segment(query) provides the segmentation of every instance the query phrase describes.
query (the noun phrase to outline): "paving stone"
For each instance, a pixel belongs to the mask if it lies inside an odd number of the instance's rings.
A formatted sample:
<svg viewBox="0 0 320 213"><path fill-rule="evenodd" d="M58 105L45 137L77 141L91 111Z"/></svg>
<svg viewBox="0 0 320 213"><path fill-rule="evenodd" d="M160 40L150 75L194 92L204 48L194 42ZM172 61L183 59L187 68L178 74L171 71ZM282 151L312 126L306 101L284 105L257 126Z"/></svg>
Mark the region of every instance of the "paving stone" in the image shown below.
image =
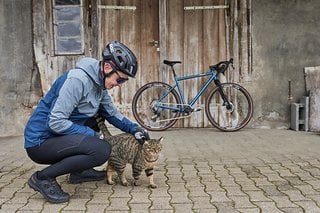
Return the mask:
<svg viewBox="0 0 320 213"><path fill-rule="evenodd" d="M284 192L287 196L288 194L289 199L292 201L309 201L310 199L304 196L303 195L299 190L289 190L287 191L283 191L283 194Z"/></svg>
<svg viewBox="0 0 320 213"><path fill-rule="evenodd" d="M234 202L235 206L236 209L241 208L255 208L255 206L251 203L249 199L251 199L247 196L228 196L229 200L230 199Z"/></svg>
<svg viewBox="0 0 320 213"><path fill-rule="evenodd" d="M320 189L320 180L307 180L309 181L305 181L313 187L313 188L317 190L318 189Z"/></svg>
<svg viewBox="0 0 320 213"><path fill-rule="evenodd" d="M185 186L188 188L193 187L203 187L203 183L202 185L200 178L196 177L198 178L194 178L189 180L185 180L186 184L185 182Z"/></svg>
<svg viewBox="0 0 320 213"><path fill-rule="evenodd" d="M241 186L237 185L239 186L224 186L223 188L226 190L227 196L246 196L246 194L241 190Z"/></svg>
<svg viewBox="0 0 320 213"><path fill-rule="evenodd" d="M284 195L284 191L279 191L277 187L274 185L268 185L264 186L259 186L259 187L264 193L267 197L270 196L282 196Z"/></svg>
<svg viewBox="0 0 320 213"><path fill-rule="evenodd" d="M277 207L281 209L284 208L295 208L300 207L291 201L291 199L290 201L288 196L269 196L269 198L275 202Z"/></svg>
<svg viewBox="0 0 320 213"><path fill-rule="evenodd" d="M149 198L149 193L141 192L131 192L131 201L130 199L129 204L140 203L147 203L151 204L151 200Z"/></svg>
<svg viewBox="0 0 320 213"><path fill-rule="evenodd" d="M201 182L215 182L219 181L215 178L215 174L214 173L210 173L208 174L201 174L200 176Z"/></svg>
<svg viewBox="0 0 320 213"><path fill-rule="evenodd" d="M105 210L108 205L98 204L92 204L88 203L86 206L86 212L98 212L96 213L101 212L105 212Z"/></svg>
<svg viewBox="0 0 320 213"><path fill-rule="evenodd" d="M192 199L191 201L188 196L189 196L189 193L187 192L182 192L172 191L174 192L170 192L171 197L170 204L175 203L192 203Z"/></svg>
<svg viewBox="0 0 320 213"><path fill-rule="evenodd" d="M226 192L220 191L210 191L206 192L211 196L211 203L215 203L218 202L216 203L226 202L230 202L231 200L226 196Z"/></svg>
<svg viewBox="0 0 320 213"><path fill-rule="evenodd" d="M303 208L305 212L320 212L320 209L318 205L313 201L296 201L294 202Z"/></svg>
<svg viewBox="0 0 320 213"><path fill-rule="evenodd" d="M129 202L130 198L125 199L122 197L112 197L114 198L110 198L110 204L106 209L107 212L112 211L127 211L129 210L129 206L126 204Z"/></svg>
<svg viewBox="0 0 320 213"><path fill-rule="evenodd" d="M91 198L87 203L91 205L97 204L98 206L98 204L109 205L109 198L110 194L102 192L97 192L93 193L93 194Z"/></svg>
<svg viewBox="0 0 320 213"><path fill-rule="evenodd" d="M266 197L263 191L243 191L250 197L250 201L266 202L271 201L268 197Z"/></svg>
<svg viewBox="0 0 320 213"><path fill-rule="evenodd" d="M313 189L314 188L310 185L304 184L306 185L295 185L295 188L299 189L304 196L311 195L319 195L319 192Z"/></svg>
<svg viewBox="0 0 320 213"><path fill-rule="evenodd" d="M183 174L167 174L168 181L167 179L166 183L167 181L167 184L178 183L185 183L185 180L182 178Z"/></svg>
<svg viewBox="0 0 320 213"><path fill-rule="evenodd" d="M214 203L215 207L217 208L218 212L228 213L239 212L238 210L234 208L234 203L232 202L217 202L219 203Z"/></svg>
<svg viewBox="0 0 320 213"><path fill-rule="evenodd" d="M258 208L238 208L237 210L242 213L260 213L260 209Z"/></svg>
<svg viewBox="0 0 320 213"><path fill-rule="evenodd" d="M171 206L172 206L174 210L172 211L177 212L192 212L192 210L193 204L191 203L172 203Z"/></svg>
<svg viewBox="0 0 320 213"><path fill-rule="evenodd" d="M261 212L267 212L278 213L282 212L281 210L277 208L274 202L252 202L261 209Z"/></svg>
<svg viewBox="0 0 320 213"><path fill-rule="evenodd" d="M165 210L163 209L169 210L173 210L173 208L170 203L171 199L171 197L157 197L156 199L152 199L150 203L150 209L153 210Z"/></svg>
<svg viewBox="0 0 320 213"><path fill-rule="evenodd" d="M84 199L76 198L78 199L70 199L67 206L63 209L66 211L86 211L86 203L90 200Z"/></svg>
<svg viewBox="0 0 320 213"><path fill-rule="evenodd" d="M286 213L304 213L304 210L301 208L280 208L280 210Z"/></svg>
<svg viewBox="0 0 320 213"><path fill-rule="evenodd" d="M149 196L151 200L152 199L156 199L160 197L160 198L163 197L170 197L170 194L168 193L169 187L159 187L157 188L152 190Z"/></svg>
<svg viewBox="0 0 320 213"><path fill-rule="evenodd" d="M223 187L227 186L232 187L232 186L235 187L239 185L235 182L235 181L233 177L219 177L218 180L219 180L221 184L219 184Z"/></svg>
<svg viewBox="0 0 320 213"><path fill-rule="evenodd" d="M223 191L224 193L225 189L224 189L220 186L220 182L216 182L218 181L214 182L203 182L205 189L206 193L208 191Z"/></svg>
<svg viewBox="0 0 320 213"><path fill-rule="evenodd" d="M255 184L253 181L249 180L250 181L237 181L237 185L238 183L241 187L241 190L244 191L256 191L260 190Z"/></svg>
<svg viewBox="0 0 320 213"><path fill-rule="evenodd" d="M187 190L185 186L185 183L173 183L175 184L170 184L169 187L168 191L170 195L171 192L187 192Z"/></svg>
<svg viewBox="0 0 320 213"><path fill-rule="evenodd" d="M196 197L191 197L191 199L193 202L193 209L199 209L197 210L206 209L214 209L214 210L216 209L214 205L211 203L210 198L209 196L198 196ZM202 212L201 210L200 212Z"/></svg>

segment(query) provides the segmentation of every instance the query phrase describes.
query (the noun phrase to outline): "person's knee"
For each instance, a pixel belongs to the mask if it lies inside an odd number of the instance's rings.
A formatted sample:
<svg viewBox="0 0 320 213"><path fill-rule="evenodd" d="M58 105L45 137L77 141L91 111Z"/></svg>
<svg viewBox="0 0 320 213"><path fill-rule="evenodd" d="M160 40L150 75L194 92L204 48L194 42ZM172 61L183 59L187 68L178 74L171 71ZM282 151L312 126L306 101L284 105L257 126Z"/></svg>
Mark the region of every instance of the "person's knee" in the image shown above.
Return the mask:
<svg viewBox="0 0 320 213"><path fill-rule="evenodd" d="M112 147L109 143L102 143L97 150L97 156L96 154L97 164L99 164L100 165L106 162L109 158L111 153Z"/></svg>

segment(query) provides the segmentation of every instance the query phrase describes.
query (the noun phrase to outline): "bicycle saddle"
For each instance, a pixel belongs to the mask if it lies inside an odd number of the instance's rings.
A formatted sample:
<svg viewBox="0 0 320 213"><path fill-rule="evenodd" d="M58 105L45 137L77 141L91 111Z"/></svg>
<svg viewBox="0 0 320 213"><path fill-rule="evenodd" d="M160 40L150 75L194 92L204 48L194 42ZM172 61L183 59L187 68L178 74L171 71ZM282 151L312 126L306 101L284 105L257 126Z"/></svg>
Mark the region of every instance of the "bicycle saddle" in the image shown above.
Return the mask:
<svg viewBox="0 0 320 213"><path fill-rule="evenodd" d="M172 66L178 63L181 63L181 61L174 61L164 60L163 63L167 65Z"/></svg>

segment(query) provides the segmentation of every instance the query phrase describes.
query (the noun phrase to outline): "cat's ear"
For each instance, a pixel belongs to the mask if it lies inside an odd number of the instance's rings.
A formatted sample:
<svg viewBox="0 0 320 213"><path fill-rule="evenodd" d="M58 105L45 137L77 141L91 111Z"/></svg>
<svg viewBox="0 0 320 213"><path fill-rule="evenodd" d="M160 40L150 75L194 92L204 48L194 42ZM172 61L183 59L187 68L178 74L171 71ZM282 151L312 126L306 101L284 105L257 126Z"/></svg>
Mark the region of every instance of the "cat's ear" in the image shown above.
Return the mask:
<svg viewBox="0 0 320 213"><path fill-rule="evenodd" d="M160 142L162 142L164 138L165 137L162 137L157 140Z"/></svg>

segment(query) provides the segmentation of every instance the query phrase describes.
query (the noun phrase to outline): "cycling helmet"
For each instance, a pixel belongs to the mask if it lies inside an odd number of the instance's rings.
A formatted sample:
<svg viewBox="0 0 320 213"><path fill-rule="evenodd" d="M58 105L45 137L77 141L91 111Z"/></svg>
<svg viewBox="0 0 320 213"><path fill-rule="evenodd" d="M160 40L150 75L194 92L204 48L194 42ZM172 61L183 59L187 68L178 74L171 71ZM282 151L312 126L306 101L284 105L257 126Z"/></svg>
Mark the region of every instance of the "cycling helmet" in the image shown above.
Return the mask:
<svg viewBox="0 0 320 213"><path fill-rule="evenodd" d="M107 44L102 53L103 60L106 61L111 61L113 62L116 69L131 77L135 77L138 67L137 59L136 58L133 52L125 45L117 41L112 41L111 43Z"/></svg>

